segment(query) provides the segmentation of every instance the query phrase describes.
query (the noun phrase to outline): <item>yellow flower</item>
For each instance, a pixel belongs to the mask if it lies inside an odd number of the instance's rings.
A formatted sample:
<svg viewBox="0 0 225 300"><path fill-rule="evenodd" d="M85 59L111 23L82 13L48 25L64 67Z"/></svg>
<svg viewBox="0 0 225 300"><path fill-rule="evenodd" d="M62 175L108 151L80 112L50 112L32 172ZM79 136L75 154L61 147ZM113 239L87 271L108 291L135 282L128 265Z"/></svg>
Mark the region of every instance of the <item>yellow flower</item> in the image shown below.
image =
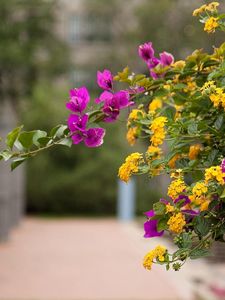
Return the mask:
<svg viewBox="0 0 225 300"><path fill-rule="evenodd" d="M137 173L138 171L138 167L140 162L143 161L143 157L141 153L136 152L134 153L133 153L126 158L125 163L123 163L119 169L118 175L121 180L125 182L128 182L132 174Z"/></svg>
<svg viewBox="0 0 225 300"><path fill-rule="evenodd" d="M175 210L174 206L170 205L172 204L167 204L166 207L166 213L169 213L174 211Z"/></svg>
<svg viewBox="0 0 225 300"><path fill-rule="evenodd" d="M181 60L174 62L172 66L175 68L180 69L182 70L185 66L186 62L185 64L185 61Z"/></svg>
<svg viewBox="0 0 225 300"><path fill-rule="evenodd" d="M191 146L190 146L189 150L189 154L187 155L189 155L189 159L191 160L195 160L197 157L202 147L202 145L200 144L196 144Z"/></svg>
<svg viewBox="0 0 225 300"><path fill-rule="evenodd" d="M219 184L224 185L224 178L223 180L224 174L222 172L221 167L219 166L213 166L205 170L205 180L207 184L210 180L216 180Z"/></svg>
<svg viewBox="0 0 225 300"><path fill-rule="evenodd" d="M222 88L215 88L211 94L209 96L210 99L213 103L214 107L218 107L221 103L224 108L225 108L225 93L224 93Z"/></svg>
<svg viewBox="0 0 225 300"><path fill-rule="evenodd" d="M209 200L202 202L200 207L200 211L204 211L207 210L210 202Z"/></svg>
<svg viewBox="0 0 225 300"><path fill-rule="evenodd" d="M145 269L151 270L151 269L153 262L154 259L157 259L162 262L165 260L165 254L167 250L164 246L158 245L157 247L146 254L143 260L143 265Z"/></svg>
<svg viewBox="0 0 225 300"><path fill-rule="evenodd" d="M186 224L185 219L182 213L177 213L170 217L170 218L167 223L169 226L169 230L177 234L181 233L183 229L183 228Z"/></svg>
<svg viewBox="0 0 225 300"><path fill-rule="evenodd" d="M205 5L203 5L199 8L195 9L193 12L193 16L197 16L204 12L205 12L205 10L207 6L208 5L203 4Z"/></svg>
<svg viewBox="0 0 225 300"><path fill-rule="evenodd" d="M139 119L139 117L144 117L144 112L142 110L138 109L133 109L130 113L128 117L127 127L128 126L129 126L132 121L135 121Z"/></svg>
<svg viewBox="0 0 225 300"><path fill-rule="evenodd" d="M150 145L147 150L147 153L156 158L159 158L162 152L162 150L158 147L157 147Z"/></svg>
<svg viewBox="0 0 225 300"><path fill-rule="evenodd" d="M179 154L177 154L173 156L168 163L169 167L172 169L174 169L176 166L176 161L182 156Z"/></svg>
<svg viewBox="0 0 225 300"><path fill-rule="evenodd" d="M152 130L152 135L151 139L152 145L157 147L158 145L162 144L165 138L165 133L166 135L165 128L164 128L166 121L167 123L167 118L162 116L155 118L152 123L150 127L151 132Z"/></svg>
<svg viewBox="0 0 225 300"><path fill-rule="evenodd" d="M154 113L157 109L162 107L162 100L160 98L156 98L154 99L153 99L151 103L149 105L149 112L150 112Z"/></svg>
<svg viewBox="0 0 225 300"><path fill-rule="evenodd" d="M215 81L209 81L205 82L203 86L201 88L201 92L203 93L207 93L215 90L216 88Z"/></svg>
<svg viewBox="0 0 225 300"><path fill-rule="evenodd" d="M186 185L182 178L178 178L178 179L172 181L168 187L168 193L167 193L169 197L170 197L174 200L185 190L186 186Z"/></svg>
<svg viewBox="0 0 225 300"><path fill-rule="evenodd" d="M199 197L207 193L208 189L205 183L203 182L197 182L192 189L192 193L196 196Z"/></svg>
<svg viewBox="0 0 225 300"><path fill-rule="evenodd" d="M214 33L216 28L220 25L219 24L217 21L218 21L218 18L214 17L210 17L205 23L204 30L205 31L208 33Z"/></svg>
<svg viewBox="0 0 225 300"><path fill-rule="evenodd" d="M129 128L127 133L126 138L129 144L132 146L135 144L137 137L137 127L131 127L133 128Z"/></svg>
<svg viewBox="0 0 225 300"><path fill-rule="evenodd" d="M215 12L213 11L217 10L217 8L219 5L219 3L217 2L211 2L211 3L207 5L206 10L211 12Z"/></svg>

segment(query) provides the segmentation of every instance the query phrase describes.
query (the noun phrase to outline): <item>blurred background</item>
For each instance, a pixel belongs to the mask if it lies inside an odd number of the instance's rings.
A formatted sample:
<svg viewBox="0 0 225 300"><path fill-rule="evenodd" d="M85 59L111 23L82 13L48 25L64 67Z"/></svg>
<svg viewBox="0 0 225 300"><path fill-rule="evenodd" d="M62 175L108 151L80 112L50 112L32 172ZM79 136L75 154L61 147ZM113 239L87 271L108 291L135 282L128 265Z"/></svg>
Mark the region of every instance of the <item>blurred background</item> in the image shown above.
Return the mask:
<svg viewBox="0 0 225 300"><path fill-rule="evenodd" d="M192 11L206 2L193 0L186 1L180 0L85 0L0 0L0 95L1 103L0 112L1 116L0 121L1 136L5 136L14 126L23 123L26 130L39 129L47 130L59 123L65 123L68 113L65 108L69 89L86 85L89 89L93 99L101 92L96 83L96 70L110 69L115 74L128 65L133 71L147 73L146 65L137 57L138 44L152 40L156 52L165 51L172 52L176 60L182 59L196 49L203 48L210 53L212 45L217 46L224 40L220 33L211 36L204 33L202 26L197 19L192 17ZM29 160L27 164L10 173L8 165L0 164L0 240L7 240L11 231L20 221L24 214L34 215L48 218L69 217L114 217L118 215L118 186L117 171L127 153L138 151L145 151L147 145L139 144L131 149L125 140L126 126L124 115L120 121L107 127L107 133L103 146L97 149L88 149L79 145L70 149L60 148L41 154L34 159ZM151 209L152 203L160 197L165 189L165 180L154 180L150 182L148 178L142 176L135 179L135 196L133 209L135 217L142 216L144 211ZM225 7L222 0L220 5Z"/></svg>

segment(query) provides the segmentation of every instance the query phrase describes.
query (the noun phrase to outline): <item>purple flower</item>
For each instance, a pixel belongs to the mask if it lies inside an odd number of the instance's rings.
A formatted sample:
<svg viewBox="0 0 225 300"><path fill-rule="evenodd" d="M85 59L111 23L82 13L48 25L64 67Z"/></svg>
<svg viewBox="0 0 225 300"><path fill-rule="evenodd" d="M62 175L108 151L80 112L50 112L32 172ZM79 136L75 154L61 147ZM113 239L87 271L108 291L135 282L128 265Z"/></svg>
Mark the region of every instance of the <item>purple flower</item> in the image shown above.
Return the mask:
<svg viewBox="0 0 225 300"><path fill-rule="evenodd" d="M148 220L148 221L144 223L144 230L145 232L144 237L147 238L162 236L164 232L165 231L158 232L157 229L157 225L158 221L156 220ZM150 218L155 216L154 210L151 210L147 212L146 211L145 215Z"/></svg>
<svg viewBox="0 0 225 300"><path fill-rule="evenodd" d="M97 74L97 83L99 86L100 87L105 90L111 90L113 85L113 78L112 73L108 70L105 69L103 72L98 71Z"/></svg>
<svg viewBox="0 0 225 300"><path fill-rule="evenodd" d="M70 90L70 100L67 104L66 102L66 107L73 112L80 113L82 113L86 108L90 100L90 96L88 91L86 87L80 87L82 88L78 88Z"/></svg>
<svg viewBox="0 0 225 300"><path fill-rule="evenodd" d="M120 91L113 94L111 92L105 91L100 95L100 97L95 100L96 103L100 103L103 102L104 104L102 110L103 111L105 115L104 120L106 122L112 122L116 120L120 112L120 109L123 109L133 104L133 102L128 100L130 99L129 91Z"/></svg>
<svg viewBox="0 0 225 300"><path fill-rule="evenodd" d="M161 198L160 197L160 202L166 204L166 205L169 204L169 201L165 199Z"/></svg>
<svg viewBox="0 0 225 300"><path fill-rule="evenodd" d="M113 98L113 94L111 92L105 91L103 92L102 92L100 96L98 97L100 98L96 98L95 101L98 105L99 103L108 101Z"/></svg>
<svg viewBox="0 0 225 300"><path fill-rule="evenodd" d="M98 147L102 145L103 143L103 139L105 134L105 130L102 128L91 128L86 131L79 131L71 136L74 144L78 144L83 141L87 147Z"/></svg>
<svg viewBox="0 0 225 300"><path fill-rule="evenodd" d="M84 140L86 146L89 147L98 147L102 145L103 143L103 139L105 134L105 130L102 128L91 128L86 132L86 136Z"/></svg>
<svg viewBox="0 0 225 300"><path fill-rule="evenodd" d="M159 63L160 65L160 60L155 57L152 58L152 59L147 62L148 68L150 69L155 68Z"/></svg>
<svg viewBox="0 0 225 300"><path fill-rule="evenodd" d="M191 201L188 196L184 195L179 195L174 201L175 204L180 201L183 201L182 206L186 206L184 205L191 203Z"/></svg>
<svg viewBox="0 0 225 300"><path fill-rule="evenodd" d="M174 61L174 59L173 55L165 51L161 53L160 54L160 61L163 66L167 66L171 65Z"/></svg>
<svg viewBox="0 0 225 300"><path fill-rule="evenodd" d="M68 119L68 126L71 132L82 131L82 132L86 130L86 127L88 119L88 115L86 114L82 115L84 116L80 116L73 114L71 114Z"/></svg>
<svg viewBox="0 0 225 300"><path fill-rule="evenodd" d="M154 57L154 50L152 46L152 42L148 42L146 43L145 43L139 46L138 51L139 56L146 62L147 62Z"/></svg>

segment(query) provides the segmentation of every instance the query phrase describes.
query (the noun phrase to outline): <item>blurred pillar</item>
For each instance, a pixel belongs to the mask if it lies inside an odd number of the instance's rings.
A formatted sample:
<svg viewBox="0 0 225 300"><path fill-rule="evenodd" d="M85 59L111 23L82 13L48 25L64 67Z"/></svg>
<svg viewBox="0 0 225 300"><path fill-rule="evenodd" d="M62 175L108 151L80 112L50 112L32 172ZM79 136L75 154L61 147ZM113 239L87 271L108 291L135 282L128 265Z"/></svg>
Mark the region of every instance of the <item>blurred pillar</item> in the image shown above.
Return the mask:
<svg viewBox="0 0 225 300"><path fill-rule="evenodd" d="M124 221L131 221L134 219L135 215L135 208L136 190L135 183L134 179L132 179L127 183L125 183L119 180L118 183L118 190L117 209L117 216L119 220Z"/></svg>

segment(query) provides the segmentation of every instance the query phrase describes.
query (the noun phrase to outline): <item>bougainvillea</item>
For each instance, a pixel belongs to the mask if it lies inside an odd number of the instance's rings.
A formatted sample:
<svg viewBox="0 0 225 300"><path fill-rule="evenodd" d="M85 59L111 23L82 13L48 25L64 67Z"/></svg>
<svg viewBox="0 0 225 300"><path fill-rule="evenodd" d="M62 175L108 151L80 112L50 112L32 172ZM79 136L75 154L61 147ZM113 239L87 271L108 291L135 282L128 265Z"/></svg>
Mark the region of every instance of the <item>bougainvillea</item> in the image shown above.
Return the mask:
<svg viewBox="0 0 225 300"><path fill-rule="evenodd" d="M173 270L178 270L188 258L194 259L208 255L211 244L215 241L224 242L225 226L225 110L225 43L217 48L213 48L211 54L205 53L201 50L196 50L185 59L181 61L175 61L173 55L165 51L160 53L157 58L152 42L147 42L138 47L138 55L144 61L148 75L132 73L128 67L114 76L109 70L97 71L97 83L104 91L91 103L96 105L96 109L91 111L87 108L91 98L88 91L85 87L72 89L66 106L71 112L68 118L68 125L58 125L48 133L44 131L36 130L28 132L19 127L9 133L6 140L7 148L0 153L0 159L11 160L11 165L13 169L30 157L45 149L58 145L70 146L82 142L88 147L99 147L103 142L105 130L97 125L117 121L121 110L129 108L127 120L127 139L131 146L135 144L139 138L148 140L148 146L145 153L133 153L129 155L121 166L118 173L121 180L128 182L133 175L147 174L149 178L167 173L171 178L166 195L156 203L145 215L147 219L144 225L144 238L160 237L167 232L172 236L177 249L173 254L163 246L158 246L144 256L143 265L146 269L151 269L153 263L164 264L168 270L172 265ZM217 30L225 31L225 15L218 12L219 2L212 2L204 5L194 11L192 15L200 17L200 21L204 24L204 30L210 34ZM120 82L127 85L127 89L115 90L113 86L118 86Z"/></svg>

